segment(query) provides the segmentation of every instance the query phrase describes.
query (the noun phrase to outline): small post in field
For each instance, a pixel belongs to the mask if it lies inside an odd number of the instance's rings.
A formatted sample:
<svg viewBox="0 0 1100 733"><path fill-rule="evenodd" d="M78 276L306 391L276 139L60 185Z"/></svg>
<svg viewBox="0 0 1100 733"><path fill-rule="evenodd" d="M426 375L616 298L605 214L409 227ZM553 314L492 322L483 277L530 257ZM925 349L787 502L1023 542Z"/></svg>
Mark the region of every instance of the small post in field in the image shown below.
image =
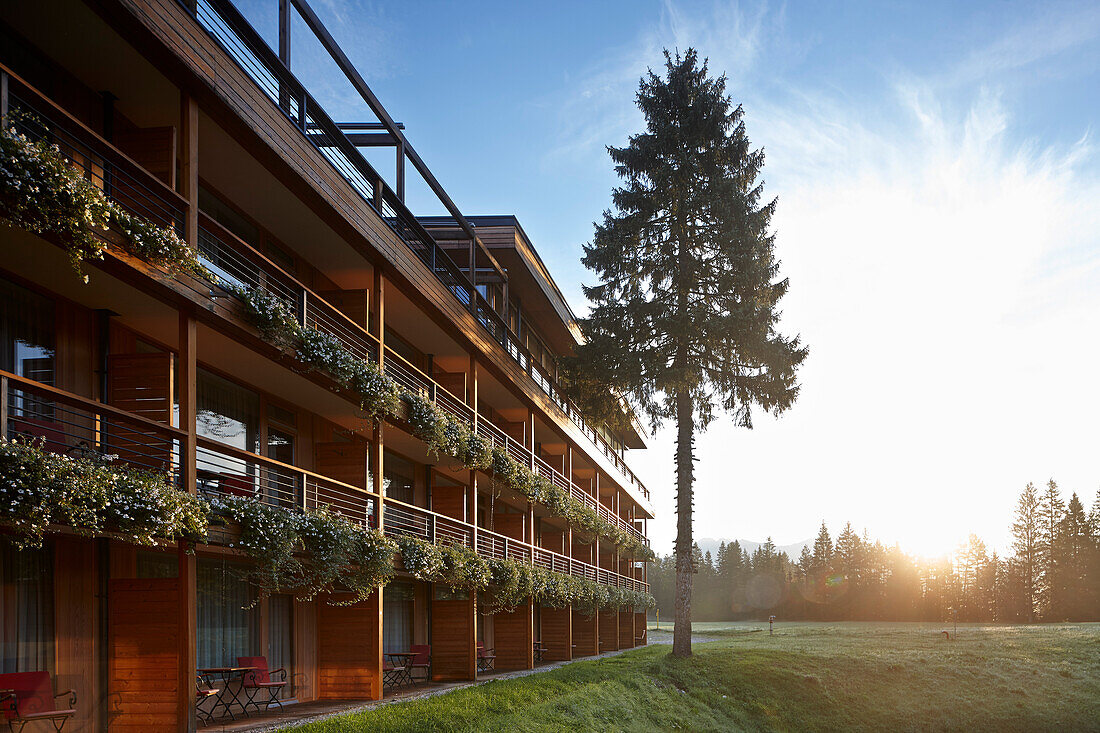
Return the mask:
<svg viewBox="0 0 1100 733"><path fill-rule="evenodd" d="M776 617L775 615L770 615L769 618L769 635L772 636L773 634L773 624Z"/></svg>

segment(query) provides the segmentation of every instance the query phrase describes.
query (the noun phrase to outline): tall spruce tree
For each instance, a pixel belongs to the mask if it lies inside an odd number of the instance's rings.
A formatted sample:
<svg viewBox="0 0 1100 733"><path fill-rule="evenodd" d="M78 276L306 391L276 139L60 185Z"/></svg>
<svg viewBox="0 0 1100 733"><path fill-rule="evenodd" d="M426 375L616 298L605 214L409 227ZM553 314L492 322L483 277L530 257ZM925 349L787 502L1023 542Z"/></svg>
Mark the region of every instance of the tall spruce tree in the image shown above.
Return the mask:
<svg viewBox="0 0 1100 733"><path fill-rule="evenodd" d="M1040 598L1040 604L1043 610L1044 620L1056 620L1063 612L1063 596L1060 577L1062 560L1060 543L1061 525L1065 510L1065 505L1055 480L1051 478L1040 495L1039 511L1040 521L1040 544L1043 561L1043 568Z"/></svg>
<svg viewBox="0 0 1100 733"><path fill-rule="evenodd" d="M1022 574L1025 605L1028 622L1034 622L1037 600L1038 582L1041 570L1041 526L1040 503L1037 491L1033 483L1029 482L1025 487L1018 500L1015 518L1012 526L1013 542Z"/></svg>
<svg viewBox="0 0 1100 733"><path fill-rule="evenodd" d="M710 78L705 60L701 65L693 48L682 55L665 53L666 77L650 72L641 80L636 100L646 119L646 131L630 137L627 147L607 149L624 184L613 191L614 213L607 211L585 251L584 264L599 275L600 284L584 289L593 306L583 325L586 340L570 370L581 402L606 420L612 416L608 385L642 409L655 426L670 418L676 423L677 525L676 551L677 565L676 612L673 654L691 655L692 523L696 432L705 429L720 409L731 413L737 424L751 429L754 405L777 415L791 406L798 395L796 371L808 353L798 340L778 333L779 303L789 285L780 275L770 225L777 201L763 199L763 151L752 149L744 127L743 110L726 95L726 77Z"/></svg>

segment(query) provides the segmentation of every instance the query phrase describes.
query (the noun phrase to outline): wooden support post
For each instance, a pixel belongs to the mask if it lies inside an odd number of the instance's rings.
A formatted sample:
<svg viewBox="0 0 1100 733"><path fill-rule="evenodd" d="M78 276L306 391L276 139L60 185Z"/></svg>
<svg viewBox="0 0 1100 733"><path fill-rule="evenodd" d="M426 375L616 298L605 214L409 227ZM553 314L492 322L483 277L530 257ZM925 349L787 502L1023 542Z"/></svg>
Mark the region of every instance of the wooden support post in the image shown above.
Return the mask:
<svg viewBox="0 0 1100 733"><path fill-rule="evenodd" d="M528 410L527 424L525 430L528 436L527 441L528 445L526 446L530 452L531 456L531 462L530 467L533 472L535 469L535 443L534 438L535 414L533 410Z"/></svg>
<svg viewBox="0 0 1100 733"><path fill-rule="evenodd" d="M372 304L370 316L370 330L379 342L379 366L383 366L384 348L385 314L385 277L379 265L375 264L373 273Z"/></svg>
<svg viewBox="0 0 1100 733"><path fill-rule="evenodd" d="M291 14L292 6L290 0L279 0L279 58L282 64L289 70L291 65Z"/></svg>
<svg viewBox="0 0 1100 733"><path fill-rule="evenodd" d="M405 143L403 138L399 138L395 147L396 151L396 191L399 201L405 203Z"/></svg>
<svg viewBox="0 0 1100 733"><path fill-rule="evenodd" d="M5 72L0 71L0 127L7 130L7 121L9 110L9 75Z"/></svg>
<svg viewBox="0 0 1100 733"><path fill-rule="evenodd" d="M184 226L184 240L195 250L198 246L198 215L199 211L198 194L199 165L198 154L198 106L195 99L185 93L181 93L180 102L180 168L181 174L178 182L182 196L188 200L188 204Z"/></svg>
<svg viewBox="0 0 1100 733"><path fill-rule="evenodd" d="M193 732L196 728L194 704L196 684L195 678L197 625L196 612L196 559L187 542L181 540L177 547L179 622L179 695L177 702L178 731ZM179 316L178 356L176 367L179 395L179 427L187 434L182 440L179 465L182 490L192 494L197 494L196 445L197 433L196 422L197 406L196 389L197 367L197 327L195 319L182 311Z"/></svg>

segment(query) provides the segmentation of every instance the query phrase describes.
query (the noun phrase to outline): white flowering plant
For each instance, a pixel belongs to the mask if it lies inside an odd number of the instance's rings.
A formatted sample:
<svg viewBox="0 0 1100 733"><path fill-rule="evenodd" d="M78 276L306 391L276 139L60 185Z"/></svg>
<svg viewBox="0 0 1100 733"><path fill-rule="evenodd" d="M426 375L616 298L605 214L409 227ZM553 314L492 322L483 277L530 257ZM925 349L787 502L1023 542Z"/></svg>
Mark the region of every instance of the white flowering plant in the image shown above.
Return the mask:
<svg viewBox="0 0 1100 733"><path fill-rule="evenodd" d="M444 564L442 551L439 547L421 538L409 535L403 535L396 540L405 570L418 580L431 582L440 577Z"/></svg>
<svg viewBox="0 0 1100 733"><path fill-rule="evenodd" d="M194 252L172 229L157 226L145 219L129 213L86 178L77 166L65 156L57 145L41 140L32 140L10 125L0 131L0 221L36 234L53 237L66 246L72 266L85 283L89 280L82 267L84 262L103 259L107 244L103 234L111 227L120 233L123 248L131 254L174 273L183 271L198 274L204 272ZM33 117L24 115L27 128L42 127ZM19 112L11 112L12 120L20 118Z"/></svg>
<svg viewBox="0 0 1100 733"><path fill-rule="evenodd" d="M40 547L50 524L67 524L83 537L112 533L133 544L151 546L162 540L182 539L197 543L206 539L208 526L205 501L175 489L170 476L130 466L110 456L69 457L45 449L42 444L28 441L0 439L0 517L9 523L14 533L8 537L19 550Z"/></svg>
<svg viewBox="0 0 1100 733"><path fill-rule="evenodd" d="M393 555L398 546L375 529L362 527L325 507L293 511L267 504L257 498L219 497L211 502L211 510L239 524L241 538L230 545L244 550L254 562L248 578L258 587L260 599L281 591L293 591L300 599L309 600L321 593L329 594L329 602L334 605L345 605L363 600L393 577ZM331 594L336 590L352 592L351 600L339 600Z"/></svg>

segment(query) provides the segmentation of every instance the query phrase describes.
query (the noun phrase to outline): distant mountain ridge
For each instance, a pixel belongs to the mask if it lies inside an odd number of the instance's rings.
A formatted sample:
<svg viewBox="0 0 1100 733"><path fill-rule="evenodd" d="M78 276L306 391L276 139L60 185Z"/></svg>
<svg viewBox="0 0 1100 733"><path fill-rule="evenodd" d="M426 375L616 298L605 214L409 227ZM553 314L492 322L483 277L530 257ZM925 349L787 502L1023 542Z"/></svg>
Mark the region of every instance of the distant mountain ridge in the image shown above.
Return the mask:
<svg viewBox="0 0 1100 733"><path fill-rule="evenodd" d="M715 557L721 543L729 544L734 541L739 542L742 549L751 555L759 547L765 543L741 539L707 538L697 539L697 543L704 554L709 551ZM803 541L785 545L776 545L777 552L786 552L791 559L797 561L803 547L813 548L814 539L811 538Z"/></svg>

